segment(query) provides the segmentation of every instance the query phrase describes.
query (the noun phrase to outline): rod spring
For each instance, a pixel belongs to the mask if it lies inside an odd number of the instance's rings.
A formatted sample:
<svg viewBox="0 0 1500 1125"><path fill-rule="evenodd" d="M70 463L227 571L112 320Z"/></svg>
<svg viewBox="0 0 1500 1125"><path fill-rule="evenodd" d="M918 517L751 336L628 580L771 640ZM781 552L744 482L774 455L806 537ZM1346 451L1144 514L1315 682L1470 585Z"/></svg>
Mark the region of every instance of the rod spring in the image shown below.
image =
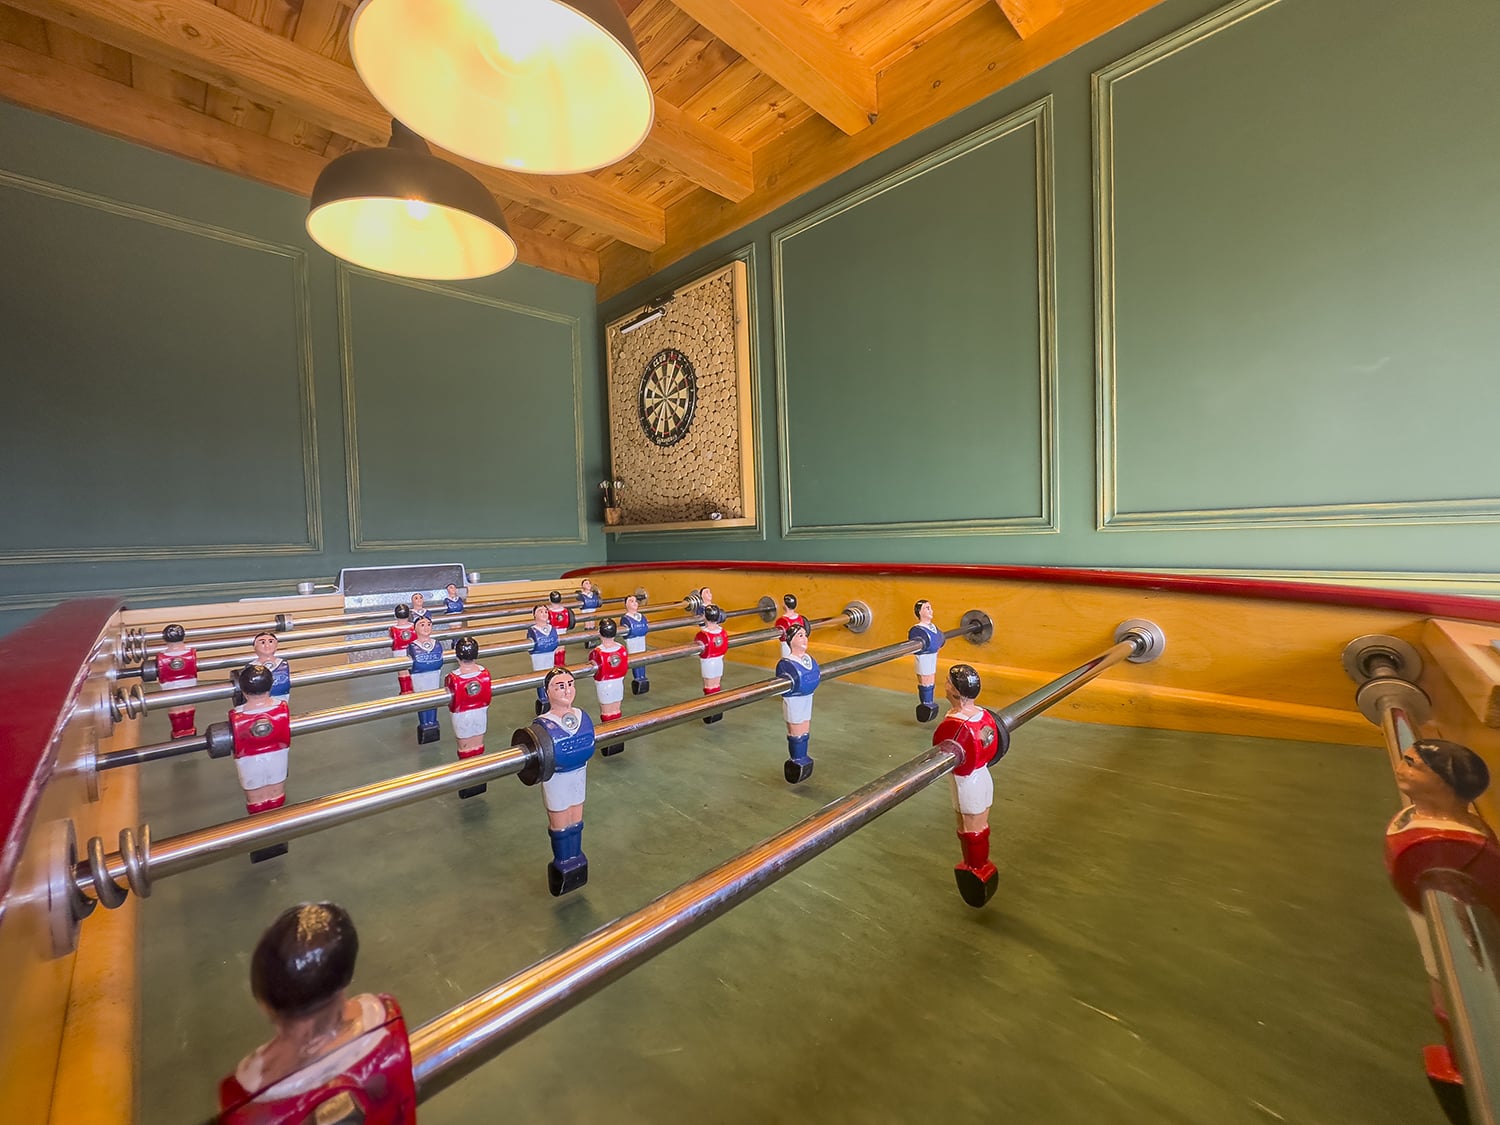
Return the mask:
<svg viewBox="0 0 1500 1125"><path fill-rule="evenodd" d="M148 870L150 842L150 825L141 825L138 832L127 827L119 833L120 856L126 867L126 886L122 886L111 877L102 837L91 837L87 847L87 869L97 902L112 911L124 904L131 890L143 898L150 896L151 886Z"/></svg>
<svg viewBox="0 0 1500 1125"><path fill-rule="evenodd" d="M121 649L121 661L126 664L139 664L145 661L147 653L147 640L143 630L139 628L129 628L123 633Z"/></svg>
<svg viewBox="0 0 1500 1125"><path fill-rule="evenodd" d="M148 698L141 690L139 684L133 684L126 688L116 688L111 698L110 705L112 717L116 723L146 715L149 710Z"/></svg>
<svg viewBox="0 0 1500 1125"><path fill-rule="evenodd" d="M849 603L843 610L848 617L847 627L851 632L860 633L868 629L872 622L872 614L869 608L865 603L857 601Z"/></svg>

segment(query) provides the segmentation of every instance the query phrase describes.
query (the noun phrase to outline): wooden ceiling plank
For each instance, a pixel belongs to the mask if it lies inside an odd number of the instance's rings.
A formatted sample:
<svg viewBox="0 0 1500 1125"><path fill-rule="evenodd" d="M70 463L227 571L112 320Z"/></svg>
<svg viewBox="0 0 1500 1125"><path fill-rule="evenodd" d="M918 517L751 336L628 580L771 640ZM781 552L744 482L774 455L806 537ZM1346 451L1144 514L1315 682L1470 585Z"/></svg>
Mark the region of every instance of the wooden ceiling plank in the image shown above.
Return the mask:
<svg viewBox="0 0 1500 1125"><path fill-rule="evenodd" d="M187 108L202 112L206 109L207 89L206 84L169 68L142 58L137 57L132 60L132 87L148 95L173 101Z"/></svg>
<svg viewBox="0 0 1500 1125"><path fill-rule="evenodd" d="M340 0L304 0L291 38L296 45L327 57L336 43L335 36L347 26L346 10ZM277 140L295 144L306 144L311 126L303 118L283 110L275 110L266 134Z"/></svg>
<svg viewBox="0 0 1500 1125"><path fill-rule="evenodd" d="M0 98L141 145L207 165L306 197L325 162L312 152L239 129L170 100L156 98L93 73L7 43L0 43ZM522 262L585 281L597 282L599 274L597 255L581 247L514 229Z"/></svg>
<svg viewBox="0 0 1500 1125"><path fill-rule="evenodd" d="M674 0L675 4L846 133L851 135L868 128L878 109L876 73L813 19L785 0Z"/></svg>
<svg viewBox="0 0 1500 1125"><path fill-rule="evenodd" d="M1018 36L1023 39L1029 38L1062 15L1062 0L997 0L1004 15Z"/></svg>
<svg viewBox="0 0 1500 1125"><path fill-rule="evenodd" d="M698 28L699 35L685 40L650 76L658 97L682 107L707 84L716 78L724 71L741 60L742 56L726 43L714 37L704 29Z"/></svg>
<svg viewBox="0 0 1500 1125"><path fill-rule="evenodd" d="M67 64L125 84L130 84L132 79L130 51L96 40L85 33L48 21L46 27L49 54Z"/></svg>
<svg viewBox="0 0 1500 1125"><path fill-rule="evenodd" d="M7 6L0 5L0 41L9 42L39 53L45 54L49 51L45 22L38 17L17 11Z"/></svg>
<svg viewBox="0 0 1500 1125"><path fill-rule="evenodd" d="M729 200L738 201L748 197L754 189L752 154L750 150L729 140L681 109L657 97L655 124L638 154L645 159L668 166L699 185Z"/></svg>
<svg viewBox="0 0 1500 1125"><path fill-rule="evenodd" d="M717 239L731 233L905 139L1025 77L1153 7L1160 0L1094 0L1068 11L1041 35L1022 41L995 6L986 6L938 36L925 49L913 52L881 76L881 102L889 108L868 131L845 136L817 116L755 151L757 192L738 205L698 190L669 209L670 243L647 255L601 252L600 300L612 296Z"/></svg>
<svg viewBox="0 0 1500 1125"><path fill-rule="evenodd" d="M258 27L203 0L154 0L149 4L122 4L115 0L16 0L16 7L163 64L274 109L284 109L369 146L387 143L390 117L370 95L353 70ZM530 177L447 156L477 176L490 190L505 198L541 208L600 233L606 233L648 250L665 244L665 217L661 209L616 191L586 175Z"/></svg>

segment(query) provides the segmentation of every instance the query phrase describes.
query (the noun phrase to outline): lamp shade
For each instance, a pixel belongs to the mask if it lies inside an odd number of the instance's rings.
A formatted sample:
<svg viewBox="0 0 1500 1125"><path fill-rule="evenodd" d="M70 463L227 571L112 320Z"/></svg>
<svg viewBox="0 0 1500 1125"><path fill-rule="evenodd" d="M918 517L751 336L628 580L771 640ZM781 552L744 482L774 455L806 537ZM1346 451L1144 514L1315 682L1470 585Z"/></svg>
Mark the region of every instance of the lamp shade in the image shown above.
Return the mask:
<svg viewBox="0 0 1500 1125"><path fill-rule="evenodd" d="M628 24L615 0L363 0L350 25L350 48L355 67L373 96L394 116L443 149L487 165L532 173L559 174L589 171L612 164L633 152L651 131L655 100Z"/></svg>
<svg viewBox="0 0 1500 1125"><path fill-rule="evenodd" d="M311 238L333 255L369 269L412 278L449 280L481 277L501 271L516 261L517 250L497 201L476 178L456 166L432 155L423 140L393 121L391 143L387 148L357 150L336 158L321 173L313 188L306 225Z"/></svg>

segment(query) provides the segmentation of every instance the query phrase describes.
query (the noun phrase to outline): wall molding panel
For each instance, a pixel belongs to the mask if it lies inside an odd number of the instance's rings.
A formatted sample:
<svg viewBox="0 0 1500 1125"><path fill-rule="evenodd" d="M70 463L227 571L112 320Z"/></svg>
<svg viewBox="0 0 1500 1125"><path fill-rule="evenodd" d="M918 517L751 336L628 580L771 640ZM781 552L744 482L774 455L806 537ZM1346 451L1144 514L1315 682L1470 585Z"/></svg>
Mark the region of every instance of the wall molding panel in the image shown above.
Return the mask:
<svg viewBox="0 0 1500 1125"><path fill-rule="evenodd" d="M0 169L0 190L9 189L148 224L209 241L283 259L288 269L296 348L299 443L304 486L301 497L305 519L305 537L295 541L261 543L211 542L165 545L145 543L58 547L44 545L0 552L0 565L216 559L319 554L323 548L323 521L320 494L313 367L310 295L307 254L299 247L271 241L53 182ZM118 449L102 451L114 460L122 453L147 454L150 447L122 435Z"/></svg>
<svg viewBox="0 0 1500 1125"><path fill-rule="evenodd" d="M775 380L782 539L900 538L963 535L1056 534L1059 530L1055 198L1053 98L1048 95L770 233L775 337ZM1038 423L1040 455L1037 471L1038 514L967 519L900 520L885 522L818 523L800 522L795 512L795 470L790 458L790 392L788 383L786 246L792 239L1005 137L1026 131L1031 133L1036 197L1035 228L1038 369L1036 375L1040 404Z"/></svg>
<svg viewBox="0 0 1500 1125"><path fill-rule="evenodd" d="M1093 120L1095 251L1095 395L1097 531L1166 531L1346 526L1444 525L1500 522L1500 496L1463 495L1389 501L1338 501L1253 505L1193 506L1135 510L1122 506L1119 463L1123 440L1150 441L1150 433L1122 440L1118 417L1122 391L1119 357L1117 249L1118 215L1116 120L1126 80L1211 40L1281 6L1284 0L1240 0L1126 55L1093 73L1091 84ZM1387 440L1373 435L1368 450L1373 458L1375 442ZM1275 456L1275 442L1267 442L1267 456ZM1274 334L1278 326L1268 321L1267 333Z"/></svg>
<svg viewBox="0 0 1500 1125"><path fill-rule="evenodd" d="M353 304L349 278L360 276L438 296L564 326L570 335L569 398L565 404L571 415L576 455L574 459L576 534L563 536L441 537L442 550L588 545L588 497L584 485L584 456L586 448L583 415L583 349L580 317L475 293L433 282L399 278L339 262L337 266L337 312L344 422L344 443L351 551L431 550L434 542L423 539L383 539L366 533L361 477L355 380ZM440 419L434 411L430 419L435 425ZM491 481L485 487L498 488L502 485Z"/></svg>

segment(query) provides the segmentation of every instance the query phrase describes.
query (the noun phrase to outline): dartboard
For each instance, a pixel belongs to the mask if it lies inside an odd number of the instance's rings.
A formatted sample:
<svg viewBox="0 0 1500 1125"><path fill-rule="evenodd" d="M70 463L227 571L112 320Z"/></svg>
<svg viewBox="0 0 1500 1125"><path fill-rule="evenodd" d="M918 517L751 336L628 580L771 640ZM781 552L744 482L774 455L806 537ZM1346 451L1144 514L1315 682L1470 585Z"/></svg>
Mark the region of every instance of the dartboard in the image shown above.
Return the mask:
<svg viewBox="0 0 1500 1125"><path fill-rule="evenodd" d="M652 443L660 447L672 446L684 438L691 427L697 404L697 379L691 362L682 352L674 348L665 348L658 352L647 364L641 379L638 395L638 421L643 432Z"/></svg>

